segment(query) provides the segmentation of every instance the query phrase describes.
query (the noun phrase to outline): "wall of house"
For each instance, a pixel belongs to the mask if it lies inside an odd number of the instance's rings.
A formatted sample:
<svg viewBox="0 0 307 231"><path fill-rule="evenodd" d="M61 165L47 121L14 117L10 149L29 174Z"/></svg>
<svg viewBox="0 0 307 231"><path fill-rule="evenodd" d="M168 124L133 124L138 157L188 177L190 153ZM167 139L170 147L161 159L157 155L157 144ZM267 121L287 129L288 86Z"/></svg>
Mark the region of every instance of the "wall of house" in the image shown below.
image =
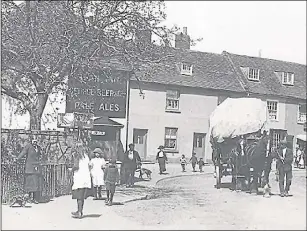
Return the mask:
<svg viewBox="0 0 307 231"><path fill-rule="evenodd" d="M209 119L210 115L217 105L218 101L218 97L221 93L214 91L184 87L165 86L158 84L148 83L146 84L142 84L141 88L145 94L145 98L140 97L138 88L132 84L130 94L129 126L128 131L128 143L133 143L133 129L148 129L147 138L147 159L153 160L156 156L158 145L164 145L165 127L171 127L178 128L177 139L177 152L168 152L168 157L171 159L178 159L183 154L189 157L192 153L193 147L193 137L194 133L207 133L209 129ZM180 113L168 112L165 111L166 105L166 90L169 89L180 90L180 104L179 102ZM205 153L204 159L211 159L211 151ZM122 140L124 140L125 135L125 131L122 131ZM210 143L205 143L206 147Z"/></svg>
<svg viewBox="0 0 307 231"><path fill-rule="evenodd" d="M307 103L303 101L302 102L298 101L288 101L286 105L286 112L285 125L285 129L287 129L288 133L288 134L293 135L295 140L294 141L296 140L296 136L300 134L304 134L306 133L304 130L304 124L302 123L298 123L298 108L299 103Z"/></svg>

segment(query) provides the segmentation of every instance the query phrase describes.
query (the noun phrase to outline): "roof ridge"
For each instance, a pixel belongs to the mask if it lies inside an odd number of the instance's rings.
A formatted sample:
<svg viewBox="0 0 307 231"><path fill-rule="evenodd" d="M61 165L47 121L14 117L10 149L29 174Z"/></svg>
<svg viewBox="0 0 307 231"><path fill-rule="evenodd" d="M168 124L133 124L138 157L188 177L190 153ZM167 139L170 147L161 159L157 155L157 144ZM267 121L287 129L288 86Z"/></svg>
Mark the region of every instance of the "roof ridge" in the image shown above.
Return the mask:
<svg viewBox="0 0 307 231"><path fill-rule="evenodd" d="M238 56L250 58L254 58L259 59L268 60L282 62L292 64L304 66L306 67L307 65L305 64L299 63L288 61L281 60L269 58L258 57L256 56L251 56L238 54L227 52L228 54Z"/></svg>

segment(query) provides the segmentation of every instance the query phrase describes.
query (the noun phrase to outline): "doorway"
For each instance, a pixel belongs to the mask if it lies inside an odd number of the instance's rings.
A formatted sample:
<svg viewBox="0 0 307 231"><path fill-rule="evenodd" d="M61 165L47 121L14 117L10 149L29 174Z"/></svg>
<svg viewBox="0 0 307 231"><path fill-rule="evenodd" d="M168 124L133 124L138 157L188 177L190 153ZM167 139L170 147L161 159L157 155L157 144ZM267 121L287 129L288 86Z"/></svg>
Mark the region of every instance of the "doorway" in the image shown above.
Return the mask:
<svg viewBox="0 0 307 231"><path fill-rule="evenodd" d="M133 129L133 142L135 146L135 149L139 154L142 160L146 159L147 155L147 139L148 129Z"/></svg>
<svg viewBox="0 0 307 231"><path fill-rule="evenodd" d="M204 158L205 154L205 141L206 133L194 133L193 138L193 152L196 153L197 158Z"/></svg>

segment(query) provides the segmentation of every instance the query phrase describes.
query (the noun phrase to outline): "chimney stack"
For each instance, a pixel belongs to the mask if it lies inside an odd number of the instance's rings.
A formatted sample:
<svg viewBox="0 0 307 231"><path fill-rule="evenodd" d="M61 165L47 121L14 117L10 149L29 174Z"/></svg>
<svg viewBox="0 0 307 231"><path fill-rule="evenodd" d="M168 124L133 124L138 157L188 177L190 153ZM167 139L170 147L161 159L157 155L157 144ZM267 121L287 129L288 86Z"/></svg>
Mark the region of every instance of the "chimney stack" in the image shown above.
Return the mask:
<svg viewBox="0 0 307 231"><path fill-rule="evenodd" d="M183 27L183 34L186 35L187 35L187 27Z"/></svg>
<svg viewBox="0 0 307 231"><path fill-rule="evenodd" d="M183 32L179 32L179 33L175 35L175 48L188 49L190 49L190 37L187 33L187 27L183 27Z"/></svg>
<svg viewBox="0 0 307 231"><path fill-rule="evenodd" d="M258 52L258 57L261 58L262 54L262 50L260 48Z"/></svg>

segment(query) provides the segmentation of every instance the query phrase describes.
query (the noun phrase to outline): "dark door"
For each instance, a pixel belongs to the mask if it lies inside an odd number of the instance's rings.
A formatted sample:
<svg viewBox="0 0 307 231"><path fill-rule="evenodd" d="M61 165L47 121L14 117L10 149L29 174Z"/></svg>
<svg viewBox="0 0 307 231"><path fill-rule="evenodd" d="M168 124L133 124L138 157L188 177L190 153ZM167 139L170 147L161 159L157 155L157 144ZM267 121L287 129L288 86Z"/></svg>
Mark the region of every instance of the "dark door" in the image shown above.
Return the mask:
<svg viewBox="0 0 307 231"><path fill-rule="evenodd" d="M139 154L142 160L146 159L147 151L147 138L148 130L146 129L133 129L133 142L135 146L135 150L138 151Z"/></svg>
<svg viewBox="0 0 307 231"><path fill-rule="evenodd" d="M205 140L206 134L204 133L194 133L193 140L193 152L195 152L198 159L202 157L202 159L205 155Z"/></svg>

